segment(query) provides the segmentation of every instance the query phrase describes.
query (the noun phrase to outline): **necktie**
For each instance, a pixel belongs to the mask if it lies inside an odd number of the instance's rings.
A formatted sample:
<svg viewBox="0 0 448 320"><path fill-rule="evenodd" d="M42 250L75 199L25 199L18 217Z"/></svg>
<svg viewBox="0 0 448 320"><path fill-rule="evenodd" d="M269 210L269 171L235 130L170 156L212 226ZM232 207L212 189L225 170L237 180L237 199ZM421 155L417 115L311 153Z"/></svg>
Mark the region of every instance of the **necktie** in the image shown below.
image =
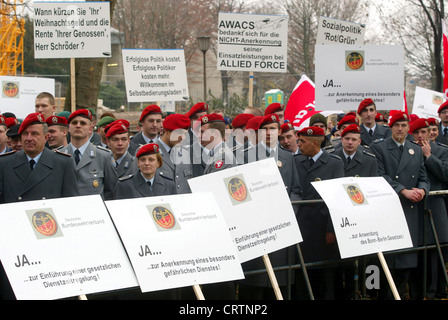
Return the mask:
<svg viewBox="0 0 448 320"><path fill-rule="evenodd" d="M78 164L80 160L80 152L77 148L74 153L75 155L75 163Z"/></svg>
<svg viewBox="0 0 448 320"><path fill-rule="evenodd" d="M148 186L150 189L151 190L152 190L151 183L151 181L148 181L146 182Z"/></svg>
<svg viewBox="0 0 448 320"><path fill-rule="evenodd" d="M401 158L403 151L403 145L400 145L399 147L399 151L401 151L399 153Z"/></svg>
<svg viewBox="0 0 448 320"><path fill-rule="evenodd" d="M29 162L29 164L32 171L34 168L35 162L36 164L35 160L31 159Z"/></svg>
<svg viewBox="0 0 448 320"><path fill-rule="evenodd" d="M444 136L447 136L448 132L448 128L444 128Z"/></svg>
<svg viewBox="0 0 448 320"><path fill-rule="evenodd" d="M310 164L310 168L311 167L314 165L314 161L311 157L309 160Z"/></svg>
<svg viewBox="0 0 448 320"><path fill-rule="evenodd" d="M349 165L351 161L351 157L347 157L347 162Z"/></svg>
<svg viewBox="0 0 448 320"><path fill-rule="evenodd" d="M372 136L373 136L373 131L371 128L369 131L369 135Z"/></svg>

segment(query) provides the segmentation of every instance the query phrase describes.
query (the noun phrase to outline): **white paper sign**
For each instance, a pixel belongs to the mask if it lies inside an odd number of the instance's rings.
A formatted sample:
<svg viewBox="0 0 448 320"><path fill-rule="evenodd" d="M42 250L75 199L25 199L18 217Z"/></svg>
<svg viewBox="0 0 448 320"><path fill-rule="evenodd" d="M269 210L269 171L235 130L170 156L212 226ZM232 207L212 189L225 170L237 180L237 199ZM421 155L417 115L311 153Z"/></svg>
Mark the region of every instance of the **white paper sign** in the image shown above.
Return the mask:
<svg viewBox="0 0 448 320"><path fill-rule="evenodd" d="M287 46L288 24L288 16L280 15L265 15L233 13L224 13L220 12L218 26L218 43L217 70L271 72L287 73Z"/></svg>
<svg viewBox="0 0 448 320"><path fill-rule="evenodd" d="M316 79L315 83L316 93L316 110L357 110L361 101L367 98L373 99L378 110L401 110L404 102L404 52L402 46L378 46L374 45L358 46L326 45L316 45L315 55L316 71Z"/></svg>
<svg viewBox="0 0 448 320"><path fill-rule="evenodd" d="M19 119L24 119L29 114L35 112L35 100L37 95L41 92L48 92L54 95L55 85L55 80L48 78L18 77L6 76L0 76L2 91L0 98L0 113L11 112Z"/></svg>
<svg viewBox="0 0 448 320"><path fill-rule="evenodd" d="M126 86L127 98L129 102L172 101L187 101L189 96L185 61L184 50L180 49L122 49L122 55Z"/></svg>
<svg viewBox="0 0 448 320"><path fill-rule="evenodd" d="M34 56L36 59L49 58L94 58L99 57L106 58L111 56L110 15L110 6L108 1L104 1L90 2L34 2L33 20L34 30Z"/></svg>
<svg viewBox="0 0 448 320"><path fill-rule="evenodd" d="M359 24L321 16L320 15L316 42L316 44L328 44L351 45L364 45L365 25Z"/></svg>
<svg viewBox="0 0 448 320"><path fill-rule="evenodd" d="M39 300L56 299L115 290L138 286L136 278L116 231L100 196L99 195L13 203L0 205L0 218L9 225L0 233L0 257L17 299L22 300Z"/></svg>
<svg viewBox="0 0 448 320"><path fill-rule="evenodd" d="M441 104L444 103L443 93L423 88L417 86L415 92L414 101L412 111L412 113L422 118L430 118L432 117L440 120L438 112L437 112Z"/></svg>
<svg viewBox="0 0 448 320"><path fill-rule="evenodd" d="M348 177L317 182L312 182L313 187L317 190L329 209L342 259L346 258L412 247L412 242L407 224L401 204L396 193L383 177Z"/></svg>
<svg viewBox="0 0 448 320"><path fill-rule="evenodd" d="M266 159L216 172L188 180L192 192L199 192L212 191L224 215L230 230L234 244L238 251L240 261L245 262L279 250L303 241L293 209L277 166L274 159Z"/></svg>
<svg viewBox="0 0 448 320"><path fill-rule="evenodd" d="M243 279L244 275L224 219L211 193L191 194L106 201L107 206L127 251L137 276L142 292L156 291L166 289Z"/></svg>

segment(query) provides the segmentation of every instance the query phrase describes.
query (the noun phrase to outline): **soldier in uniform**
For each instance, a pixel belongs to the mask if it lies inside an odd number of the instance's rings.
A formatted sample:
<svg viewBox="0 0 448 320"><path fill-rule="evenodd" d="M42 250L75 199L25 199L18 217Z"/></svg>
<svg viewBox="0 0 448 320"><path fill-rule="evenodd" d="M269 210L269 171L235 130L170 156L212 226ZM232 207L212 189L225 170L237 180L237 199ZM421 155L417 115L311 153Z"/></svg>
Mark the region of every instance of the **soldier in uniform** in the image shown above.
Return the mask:
<svg viewBox="0 0 448 320"><path fill-rule="evenodd" d="M345 177L353 176L356 177L371 177L378 176L378 167L375 155L363 148L359 148L361 144L360 134L361 130L357 124L350 124L342 131L341 138L341 147L331 152L340 157L344 162Z"/></svg>
<svg viewBox="0 0 448 320"><path fill-rule="evenodd" d="M281 133L279 137L279 142L282 148L289 151L294 155L299 154L300 152L298 145L297 132L294 127L290 122L287 122L281 125Z"/></svg>
<svg viewBox="0 0 448 320"><path fill-rule="evenodd" d="M344 177L344 167L342 159L336 155L325 152L321 148L321 144L324 138L325 133L322 128L314 127L306 127L298 132L299 142L300 154L294 157L295 164L299 175L300 182L303 192L303 200L312 200L321 199L320 195L312 185L311 182ZM300 245L305 263L335 259L340 258L332 222L327 206L323 204L311 205L300 205L299 209L297 213L297 218L303 239L303 241ZM311 285L316 299L331 300L335 298L334 290L335 286L336 269L333 267L316 267L307 269ZM304 285L297 284L297 298L305 298L309 294L302 292ZM300 279L299 275L295 278Z"/></svg>
<svg viewBox="0 0 448 320"><path fill-rule="evenodd" d="M429 138L429 140L433 142L438 141L437 139L439 135L439 121L435 118L427 118L427 120L429 124L428 132Z"/></svg>
<svg viewBox="0 0 448 320"><path fill-rule="evenodd" d="M223 138L225 135L225 120L220 114L210 114L201 117L199 120L201 127L201 132L200 141L203 148L203 156L205 160L205 166L203 175L211 173L235 166L236 162L232 150L228 147Z"/></svg>
<svg viewBox="0 0 448 320"><path fill-rule="evenodd" d="M438 114L440 119L439 128L439 134L437 140L442 143L448 145L448 101L445 101L438 109Z"/></svg>
<svg viewBox="0 0 448 320"><path fill-rule="evenodd" d="M278 137L281 133L279 118L277 114L269 114L262 117L257 127L259 142L253 152L256 156L256 161L271 158L275 159L277 165L288 195L291 201L302 200L302 191L296 166L294 164L292 152L280 148ZM267 274L259 274L248 277L246 280L241 281L240 288L240 295L242 299L274 299L274 293ZM296 247L289 247L270 254L271 263L273 267L283 266L288 264L294 258L297 251ZM263 269L264 265L261 257L244 263L242 268L246 271ZM277 280L281 290L285 290L288 283L288 272L282 271L276 273Z"/></svg>
<svg viewBox="0 0 448 320"><path fill-rule="evenodd" d="M272 103L268 105L265 110L264 115L265 116L272 114L276 114L277 115L279 119L279 123L282 124L284 123L284 105L280 103Z"/></svg>
<svg viewBox="0 0 448 320"><path fill-rule="evenodd" d="M163 165L163 161L159 151L159 146L153 142L149 144L146 144L139 148L136 155L138 171L133 174L120 178L116 186L115 193L115 199L122 199L145 197L176 194L176 190L173 181L164 177L156 173L157 169Z"/></svg>
<svg viewBox="0 0 448 320"><path fill-rule="evenodd" d="M182 146L188 147L188 154L190 158L190 162L192 166L193 172L193 176L196 177L201 175L204 173L205 165L204 160L202 156L202 150L203 148L199 140L200 128L199 118L203 116L208 114L209 109L207 104L203 102L199 102L191 107L189 111L185 115L190 119L191 125L188 131L188 135L186 139L182 142Z"/></svg>
<svg viewBox="0 0 448 320"><path fill-rule="evenodd" d="M8 137L6 134L6 133L8 129L6 118L2 115L0 115L0 155L11 151L12 150L8 145Z"/></svg>
<svg viewBox="0 0 448 320"><path fill-rule="evenodd" d="M119 119L114 121L105 127L105 134L106 142L109 148L112 153L112 162L117 172L118 178L129 175L135 172L136 166L134 163L134 158L128 151L130 143L129 122L123 119Z"/></svg>
<svg viewBox="0 0 448 320"><path fill-rule="evenodd" d="M429 140L429 121L421 117L411 125L410 131L415 141L422 149L425 167L429 178L431 191L444 190L444 184L448 182L448 147L438 142ZM448 219L446 206L444 196L440 195L432 196L426 198L427 208L431 210L438 238L441 243L448 243ZM434 299L437 287L439 273L446 271L440 267L440 262L436 251L431 249L428 253L428 265L426 297L418 297ZM420 244L435 244L435 239L428 220L426 223L427 228L423 232L427 233L422 235ZM448 256L445 256L445 261L448 261ZM418 290L419 294L424 290ZM422 221L422 226L426 224Z"/></svg>
<svg viewBox="0 0 448 320"><path fill-rule="evenodd" d="M161 137L157 139L155 143L159 144L159 151L162 155L163 163L162 167L158 169L159 174L173 181L176 187L176 194L191 193L187 180L193 177L192 166L188 157L187 161L182 161L182 153L189 154L189 148L180 146L180 145L187 135L190 127L190 119L186 116L182 114L171 114L165 118L163 125L164 131Z"/></svg>
<svg viewBox="0 0 448 320"><path fill-rule="evenodd" d="M36 96L35 101L35 112L40 113L44 116L44 120L55 114L54 113L56 108L56 104L54 96L50 93L46 92L41 92Z"/></svg>
<svg viewBox="0 0 448 320"><path fill-rule="evenodd" d="M246 130L247 122L255 116L252 114L247 113L243 113L236 116L235 117L232 122L233 131L227 144L231 147L235 155L236 160L238 164L244 164L244 151L247 147L248 139L249 141L249 131Z"/></svg>
<svg viewBox="0 0 448 320"><path fill-rule="evenodd" d="M144 145L148 143L153 143L155 139L159 136L160 129L162 125L163 118L161 108L157 105L148 105L142 112L140 117L139 122L141 126L141 131L134 135L131 141L129 152L133 155L135 155L136 151L140 145Z"/></svg>
<svg viewBox="0 0 448 320"><path fill-rule="evenodd" d="M69 156L59 152L53 152L45 147L47 126L41 113L32 113L26 117L20 126L18 133L22 143L23 149L19 151L14 151L0 156L0 203L8 203L22 201L29 201L43 199L78 196L79 194L76 184L76 176L73 164ZM3 299L16 299L2 266L1 275L1 279L3 291Z"/></svg>
<svg viewBox="0 0 448 320"><path fill-rule="evenodd" d="M375 118L377 113L375 104L373 100L369 98L363 100L360 104L358 108L357 113L361 118L361 126L360 124L361 131L361 135L362 145L366 145L369 146L374 141L378 139L385 139L391 135L390 128L384 125L376 124Z"/></svg>
<svg viewBox="0 0 448 320"><path fill-rule="evenodd" d="M96 134L101 138L94 142L90 141L95 145L101 146L105 148L109 148L107 142L105 129L108 125L117 120L117 119L111 116L106 115L99 120L96 125Z"/></svg>
<svg viewBox="0 0 448 320"><path fill-rule="evenodd" d="M67 139L68 131L68 123L66 118L53 115L46 119L45 122L47 123L48 127L47 140L47 144L50 149L57 149L67 145L68 143Z"/></svg>
<svg viewBox="0 0 448 320"><path fill-rule="evenodd" d="M79 109L71 114L68 120L69 130L71 137L71 142L60 151L71 155L75 166L77 178L77 184L81 195L85 195L100 194L104 200L112 200L115 187L118 178L117 173L112 163L112 153L107 149L100 146L96 146L89 140L92 133L91 112L86 109Z"/></svg>
<svg viewBox="0 0 448 320"><path fill-rule="evenodd" d="M422 201L429 191L430 187L428 178L424 163L422 148L416 144L406 139L409 129L409 116L404 112L398 111L393 114L389 122L391 130L391 136L385 139L378 140L371 144L371 150L376 156L378 164L378 173L385 178L399 196L401 202L414 247L419 244L419 233L422 211ZM399 253L385 256L396 283L398 292L404 296L407 283L410 287L415 286L416 279L414 272L418 266L418 252L409 252L405 253ZM389 287L386 282L381 284L380 293L380 298L391 298Z"/></svg>

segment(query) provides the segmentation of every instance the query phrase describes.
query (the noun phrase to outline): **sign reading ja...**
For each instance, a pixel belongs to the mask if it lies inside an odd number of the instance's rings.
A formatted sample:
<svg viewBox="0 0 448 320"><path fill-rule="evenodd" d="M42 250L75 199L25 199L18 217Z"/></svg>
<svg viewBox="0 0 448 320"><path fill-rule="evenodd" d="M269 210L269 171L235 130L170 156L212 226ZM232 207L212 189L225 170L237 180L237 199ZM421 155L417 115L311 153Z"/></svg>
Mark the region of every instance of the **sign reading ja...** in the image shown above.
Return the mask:
<svg viewBox="0 0 448 320"><path fill-rule="evenodd" d="M184 53L184 50L178 49L123 49L122 53L127 95L128 102L173 101L184 101L188 100L189 95Z"/></svg>
<svg viewBox="0 0 448 320"><path fill-rule="evenodd" d="M142 292L147 292L189 286L237 280L245 278L235 249L232 243L224 218L211 193L192 194L105 201L127 251L137 276Z"/></svg>
<svg viewBox="0 0 448 320"><path fill-rule="evenodd" d="M445 102L444 98L442 93L417 86L415 90L414 102L412 110L412 113L420 117L426 118L430 118L432 117L440 120L439 117L438 110L441 104Z"/></svg>
<svg viewBox="0 0 448 320"><path fill-rule="evenodd" d="M0 217L2 221L7 221L9 226L0 233L0 258L17 299L22 300L40 300L57 299L134 287L138 286L133 270L102 200L99 195L13 203L0 205Z"/></svg>
<svg viewBox="0 0 448 320"><path fill-rule="evenodd" d="M316 40L316 44L329 44L352 45L363 45L364 43L365 25L349 22L339 20L321 16L319 19L318 31Z"/></svg>
<svg viewBox="0 0 448 320"><path fill-rule="evenodd" d="M291 203L277 165L282 165L271 158L228 169L188 180L192 192L201 192L212 191L223 213L230 231L234 244L237 249L241 262L245 262L296 244L303 241Z"/></svg>
<svg viewBox="0 0 448 320"><path fill-rule="evenodd" d="M358 46L330 45L316 45L315 55L316 69L315 93L317 110L357 110L360 102L366 98L370 98L374 100L378 110L396 110L402 108L404 101L404 50L402 46L378 46L374 45Z"/></svg>
<svg viewBox="0 0 448 320"><path fill-rule="evenodd" d="M34 32L34 51L36 59L51 58L94 58L101 57L106 58L111 56L110 17L110 6L108 1L92 2L34 2L34 14L33 18Z"/></svg>
<svg viewBox="0 0 448 320"><path fill-rule="evenodd" d="M344 178L315 182L311 183L319 193L329 209L339 248L341 258L346 258L412 247L412 242L406 220L398 197L396 193L383 177L360 178L348 177Z"/></svg>
<svg viewBox="0 0 448 320"><path fill-rule="evenodd" d="M281 15L263 15L231 13L219 13L218 34L218 47L217 66L218 70L243 71L272 72L278 72L283 73L287 72L287 49L288 17Z"/></svg>

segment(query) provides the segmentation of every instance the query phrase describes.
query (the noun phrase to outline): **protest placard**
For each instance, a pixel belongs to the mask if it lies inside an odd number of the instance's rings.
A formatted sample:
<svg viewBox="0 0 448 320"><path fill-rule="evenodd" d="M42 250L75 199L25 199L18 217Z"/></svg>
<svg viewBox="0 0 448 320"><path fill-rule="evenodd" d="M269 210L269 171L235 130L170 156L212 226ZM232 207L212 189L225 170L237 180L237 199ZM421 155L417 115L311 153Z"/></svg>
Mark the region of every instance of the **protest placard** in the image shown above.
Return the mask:
<svg viewBox="0 0 448 320"><path fill-rule="evenodd" d="M263 72L278 72L283 73L287 72L287 52L288 16L280 15L265 15L233 13L226 13L220 12L218 17L217 70Z"/></svg>
<svg viewBox="0 0 448 320"><path fill-rule="evenodd" d="M106 201L106 205L120 235L137 276L142 292L147 292L189 286L194 286L240 279L244 277L239 259L231 240L227 225L211 192L199 194L188 194Z"/></svg>
<svg viewBox="0 0 448 320"><path fill-rule="evenodd" d="M0 113L11 112L19 119L24 118L29 114L35 111L35 100L37 95L41 92L48 92L54 95L55 87L55 80L48 78L20 77L8 76L0 76L2 91L0 98Z"/></svg>
<svg viewBox="0 0 448 320"><path fill-rule="evenodd" d="M138 286L137 280L112 222L100 195L12 203L0 205L0 218L9 224L0 234L0 258L17 299L24 300L40 300L57 299L128 288Z"/></svg>
<svg viewBox="0 0 448 320"><path fill-rule="evenodd" d="M407 248L412 247L412 241L402 207L397 194L383 177L348 177L316 182L312 182L313 187L317 190L329 209L340 252L342 258L352 257Z"/></svg>
<svg viewBox="0 0 448 320"><path fill-rule="evenodd" d="M111 56L110 15L110 4L106 1L89 2L34 2L33 14L34 36L34 56L36 59L51 58L94 58L101 57L106 58Z"/></svg>
<svg viewBox="0 0 448 320"><path fill-rule="evenodd" d="M316 110L357 110L360 102L366 98L371 98L375 102L377 110L401 110L404 102L404 51L402 46L373 45L357 46L333 45L316 45L315 53L316 73L315 89L316 101Z"/></svg>
<svg viewBox="0 0 448 320"><path fill-rule="evenodd" d="M316 40L316 44L328 44L351 45L364 45L365 25L322 16L319 16L318 29Z"/></svg>
<svg viewBox="0 0 448 320"><path fill-rule="evenodd" d="M426 118L430 118L432 117L440 120L438 110L441 104L444 103L443 93L431 90L417 86L415 91L414 100L412 111L412 113L419 117Z"/></svg>
<svg viewBox="0 0 448 320"><path fill-rule="evenodd" d="M181 49L123 49L122 53L126 87L127 98L129 102L187 101L189 97L184 51Z"/></svg>
<svg viewBox="0 0 448 320"><path fill-rule="evenodd" d="M209 191L213 193L223 213L229 228L234 244L238 251L239 257L242 263L301 242L302 238L292 206L277 166L274 159L266 159L187 180L193 193Z"/></svg>

